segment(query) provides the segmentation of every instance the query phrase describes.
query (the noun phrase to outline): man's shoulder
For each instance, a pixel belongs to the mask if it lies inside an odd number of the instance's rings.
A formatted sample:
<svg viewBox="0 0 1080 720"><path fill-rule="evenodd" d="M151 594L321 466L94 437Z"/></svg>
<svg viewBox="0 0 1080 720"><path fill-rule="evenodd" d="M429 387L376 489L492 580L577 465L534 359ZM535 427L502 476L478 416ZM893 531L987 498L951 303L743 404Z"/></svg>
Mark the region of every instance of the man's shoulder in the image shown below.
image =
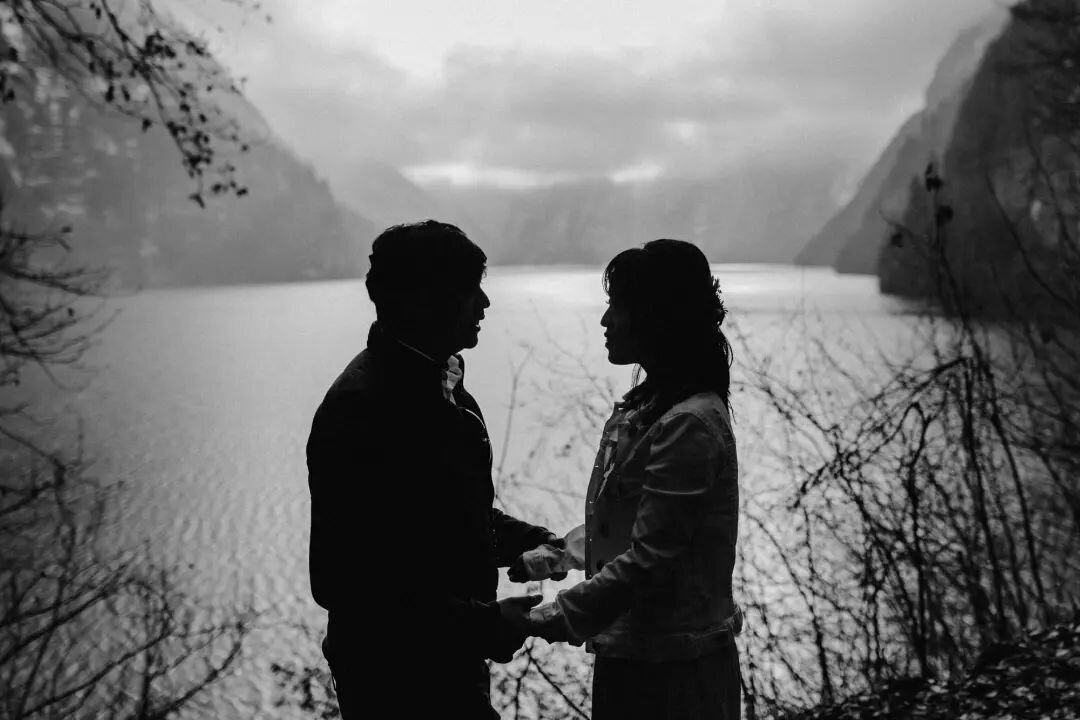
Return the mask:
<svg viewBox="0 0 1080 720"><path fill-rule="evenodd" d="M357 392L361 393L374 391L378 386L378 372L377 365L373 360L370 350L366 349L355 356L344 368L331 385L328 394Z"/></svg>
<svg viewBox="0 0 1080 720"><path fill-rule="evenodd" d="M346 414L350 415L363 414L369 407L373 412L377 411L382 395L377 364L373 362L369 350L364 350L353 358L330 385L316 413L316 422L321 418L339 417Z"/></svg>

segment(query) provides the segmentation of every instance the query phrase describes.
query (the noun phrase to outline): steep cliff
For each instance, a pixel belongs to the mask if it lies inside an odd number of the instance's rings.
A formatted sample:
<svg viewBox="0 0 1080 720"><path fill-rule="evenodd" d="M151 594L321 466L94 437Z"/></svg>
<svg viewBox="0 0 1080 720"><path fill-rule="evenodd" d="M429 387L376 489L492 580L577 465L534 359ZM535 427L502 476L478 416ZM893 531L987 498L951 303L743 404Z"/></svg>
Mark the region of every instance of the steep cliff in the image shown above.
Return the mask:
<svg viewBox="0 0 1080 720"><path fill-rule="evenodd" d="M251 140L250 150L229 159L238 167L237 180L247 189L246 195L208 198L204 209L188 198L194 187L180 166L179 157L167 133L156 127L144 132L138 123L109 111L41 66L25 74L31 89L0 105L0 190L4 195L8 223L36 228L71 226L71 244L76 257L90 265L112 269L117 282L127 287L279 281L362 275L366 267L365 248L374 226L359 215L348 216L316 173L272 136L256 109L241 99L234 99L229 110Z"/></svg>
<svg viewBox="0 0 1080 720"><path fill-rule="evenodd" d="M959 36L939 63L925 97L924 108L906 121L858 187L856 194L812 239L796 257L796 264L832 266L841 272L870 274L876 271L878 258L891 232L890 224L900 221L907 207L912 179L920 176L927 164L943 153L953 133L959 108L989 42L999 35L1009 15L1000 8L984 20Z"/></svg>
<svg viewBox="0 0 1080 720"><path fill-rule="evenodd" d="M951 304L963 302L966 310L980 314L1049 312L1075 285L1077 262L1077 189L1080 178L1076 89L1080 74L1076 59L1080 53L1080 16L1074 4L1055 0L1029 0L989 49L965 96L939 170L944 183L937 204L949 208L950 219L938 233L928 221L936 211L926 190L918 188L905 210L904 225L915 230L881 254L878 271L882 290L887 293L941 299Z"/></svg>

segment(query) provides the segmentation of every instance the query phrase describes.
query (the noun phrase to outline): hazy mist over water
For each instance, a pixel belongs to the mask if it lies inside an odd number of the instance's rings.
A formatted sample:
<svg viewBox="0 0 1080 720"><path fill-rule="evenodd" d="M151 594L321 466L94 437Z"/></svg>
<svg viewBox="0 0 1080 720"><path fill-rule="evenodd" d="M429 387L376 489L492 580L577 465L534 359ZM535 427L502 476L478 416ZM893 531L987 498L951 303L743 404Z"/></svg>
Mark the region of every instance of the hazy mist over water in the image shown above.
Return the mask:
<svg viewBox="0 0 1080 720"><path fill-rule="evenodd" d="M307 576L308 496L304 449L312 415L333 378L363 346L373 311L361 280L316 283L150 291L113 302L119 313L88 361L99 369L65 414L83 419L89 448L100 448L95 475L127 484L114 531L125 548L143 542L167 562L191 563L191 593L208 608L248 592L267 614L267 629L256 634L247 667L221 691L229 703L269 704L275 691L268 663L291 657L288 622L322 623L324 615L310 598ZM605 306L598 268L493 268L483 284L492 300L476 349L466 351L466 383L486 414L498 465L506 433L514 369L527 358L520 376L503 469L524 483L504 490L499 500L519 514L563 532L582 520L577 494L584 492L596 438L567 439L565 426L554 429L543 422L564 400L551 391L575 381L557 377L555 366L586 368L621 394L630 386L630 369L606 363L599 320ZM772 353L795 359L805 348L791 342L793 328L819 327L839 337L848 329L870 325L884 338L900 338L907 323L898 302L877 295L875 278L769 266L716 266L733 324L757 354ZM755 411L733 395L744 485L754 478ZM378 566L393 560L381 538L372 538L369 559L359 561L360 582L377 586ZM747 349L736 339L734 378L737 384ZM559 487L560 494L530 488L530 484Z"/></svg>
<svg viewBox="0 0 1080 720"><path fill-rule="evenodd" d="M1078 17L1070 1L1012 0L583 0L576 1L140 0L104 16L100 0L0 2L0 437L0 517L1 656L16 659L0 676L0 703L65 717L81 691L63 689L120 656L120 672L87 685L125 716L168 701L189 681L208 688L177 716L300 718L304 681L335 698L320 644L328 620L308 587L310 499L305 452L313 415L336 376L363 347L376 313L364 287L375 239L388 227L429 218L458 226L486 254L488 307L476 348L465 351L465 385L482 407L492 444L496 508L563 534L584 520L584 496L603 419L641 373L606 361L602 265L619 252L659 237L692 242L713 265L729 313L724 325L734 356L730 398L739 465L738 555L732 585L748 621L739 641L746 716L769 716L886 688L893 678L923 677L935 704L940 685L982 665L985 650L1077 609L1080 328L1079 202ZM402 456L399 477L417 492L355 511L357 544L344 551L362 595L399 602L384 568L456 562L460 539L437 537L416 554L370 526L406 531L426 479ZM554 642L492 671L495 702L512 679L515 705L537 673L548 684L526 701L542 705L580 681L587 709L590 656L581 648ZM432 630L400 671L409 688L384 692L405 714L448 641ZM193 667L224 648L211 641L175 664L193 634L202 637L235 629L241 658L216 680ZM62 598L83 570L98 602L59 620L37 603L52 584ZM513 585L502 571L498 596L556 592L583 579ZM393 430L425 452L426 417ZM184 616L134 655L144 625ZM95 54L115 29L119 64ZM57 4L73 9L70 29L52 27ZM163 590L158 608L146 587L158 577Z"/></svg>

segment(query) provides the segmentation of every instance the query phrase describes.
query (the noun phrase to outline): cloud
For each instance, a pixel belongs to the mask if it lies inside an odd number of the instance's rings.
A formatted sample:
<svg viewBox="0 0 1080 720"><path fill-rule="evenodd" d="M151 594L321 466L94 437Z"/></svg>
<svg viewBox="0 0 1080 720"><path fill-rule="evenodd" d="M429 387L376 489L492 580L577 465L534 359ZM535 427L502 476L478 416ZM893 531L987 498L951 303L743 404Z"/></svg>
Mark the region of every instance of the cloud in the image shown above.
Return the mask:
<svg viewBox="0 0 1080 720"><path fill-rule="evenodd" d="M833 161L866 167L905 116L916 108L936 64L956 34L994 8L993 0L788 0L729 0L721 17L686 42L684 51L657 52L645 47L565 52L529 47L456 47L445 57L441 77L418 79L348 34L318 35L318 25L283 18L246 45L236 59L250 79L249 93L278 133L332 178L367 158L411 170L420 178L453 177L492 182L589 176L645 177L662 172L673 175L710 173L746 162L807 163Z"/></svg>
<svg viewBox="0 0 1080 720"><path fill-rule="evenodd" d="M364 47L319 43L312 39L297 39L281 27L272 27L260 34L261 44L247 43L235 63L244 68L247 95L266 117L274 131L304 155L321 162L365 156L399 159L420 156L422 143L415 133L416 124L409 120L425 93L416 89L407 75ZM290 48L290 44L303 46L302 53Z"/></svg>
<svg viewBox="0 0 1080 720"><path fill-rule="evenodd" d="M957 34L999 6L992 0L902 0L833 0L810 5L802 4L774 5L773 13L746 12L738 19L745 24L736 55L728 58L746 75L754 77L801 104L829 103L840 100L852 101L859 107L881 107L913 93L921 93L941 56Z"/></svg>

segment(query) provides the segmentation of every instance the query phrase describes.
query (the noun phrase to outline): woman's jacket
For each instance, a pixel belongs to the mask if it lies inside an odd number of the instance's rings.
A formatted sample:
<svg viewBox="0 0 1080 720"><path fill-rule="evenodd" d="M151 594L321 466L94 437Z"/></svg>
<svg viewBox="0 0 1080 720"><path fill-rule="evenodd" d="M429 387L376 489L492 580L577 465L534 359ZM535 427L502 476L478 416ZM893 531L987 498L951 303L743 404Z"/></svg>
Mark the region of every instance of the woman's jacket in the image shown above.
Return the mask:
<svg viewBox="0 0 1080 720"><path fill-rule="evenodd" d="M586 581L559 594L557 603L574 635L590 639L589 648L598 655L653 660L691 659L731 642L738 622L732 590L739 503L737 454L728 411L718 394L706 391L684 399L646 428L635 425L635 413L618 404L604 428L586 497Z"/></svg>

